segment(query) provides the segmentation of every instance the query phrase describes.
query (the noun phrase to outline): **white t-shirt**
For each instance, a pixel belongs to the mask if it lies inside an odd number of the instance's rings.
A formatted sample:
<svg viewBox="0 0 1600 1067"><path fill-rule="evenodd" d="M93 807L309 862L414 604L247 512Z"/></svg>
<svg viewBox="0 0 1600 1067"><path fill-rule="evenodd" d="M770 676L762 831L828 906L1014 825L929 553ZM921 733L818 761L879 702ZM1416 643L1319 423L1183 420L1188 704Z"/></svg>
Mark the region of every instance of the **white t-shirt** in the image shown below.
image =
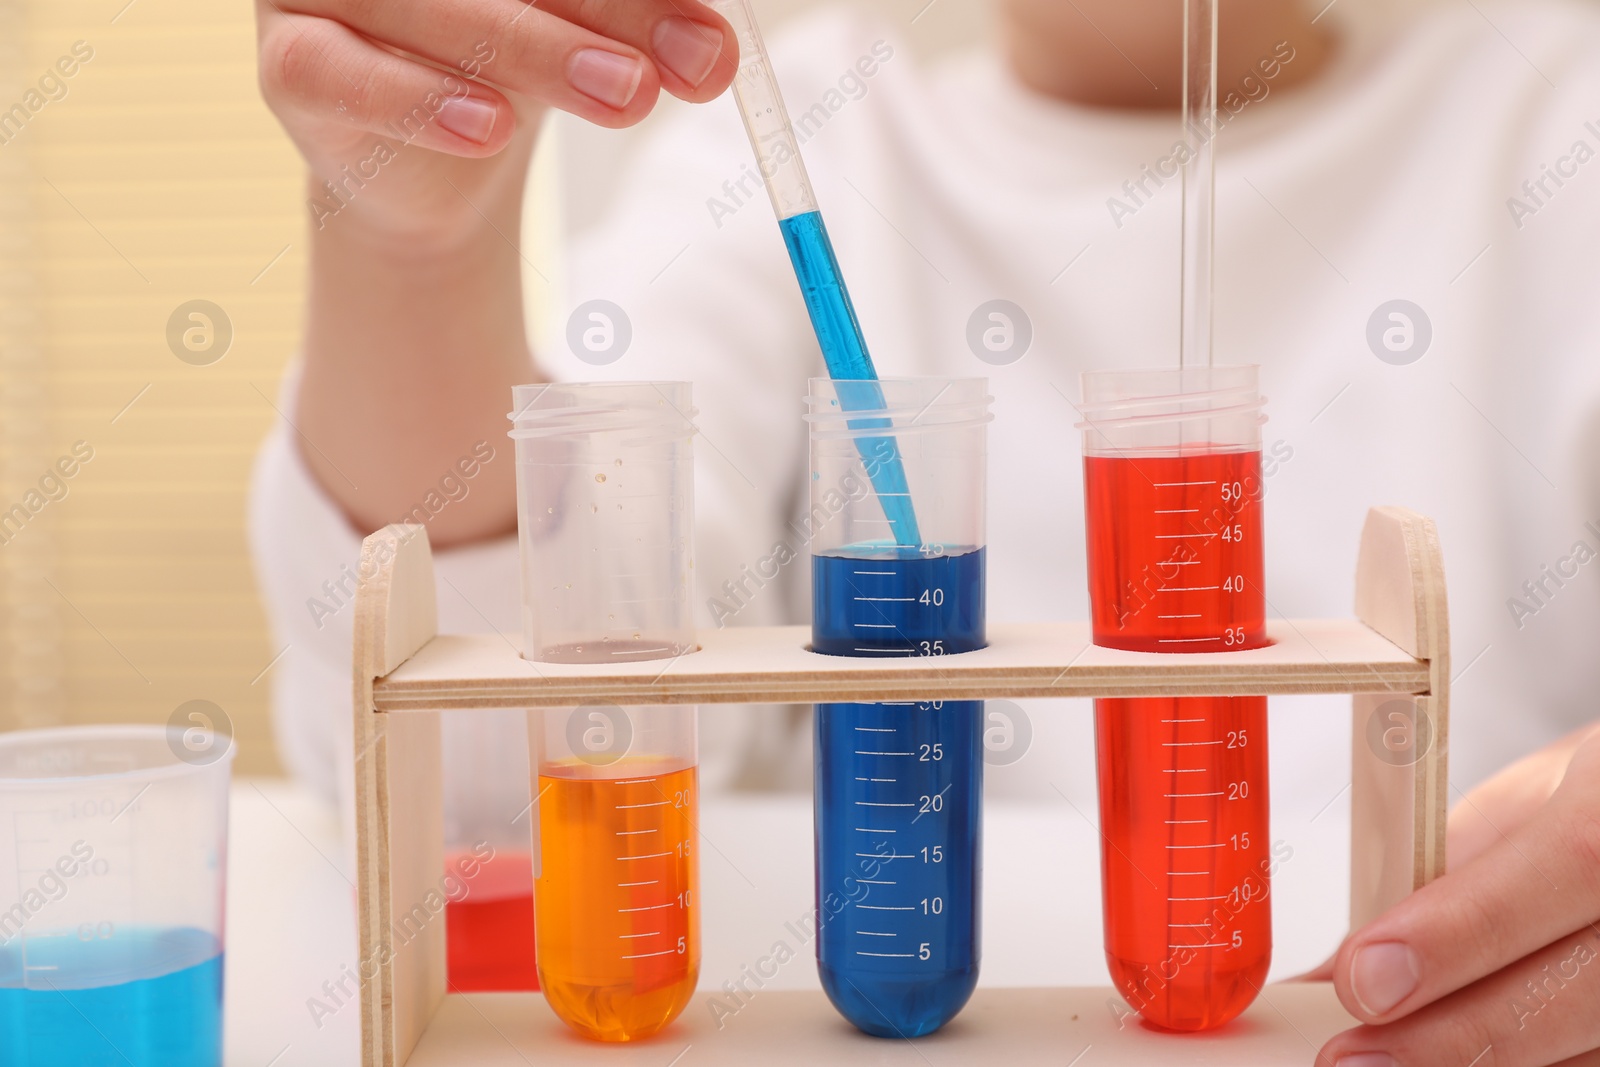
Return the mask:
<svg viewBox="0 0 1600 1067"><path fill-rule="evenodd" d="M1580 4L1526 0L1443 9L1383 35L1347 23L1334 64L1307 87L1281 91L1265 72L1295 60L1281 48L1252 84L1222 88L1233 115L1218 139L1216 359L1259 364L1268 401L1267 596L1274 617L1349 616L1358 534L1369 505L1403 504L1437 519L1447 567L1454 655L1452 778L1462 788L1593 717L1600 662L1600 445L1600 362L1595 356L1600 265L1600 12ZM1180 132L1175 115L1080 108L1029 93L988 53L924 69L882 29L840 10L798 25L773 50L811 174L880 374L988 376L993 394L988 541L991 620L1087 618L1077 377L1083 369L1167 366L1177 361L1179 192L1168 162ZM542 368L559 379L692 379L699 413L697 571L703 603L770 551L805 508L803 394L822 363L733 104L681 108L637 158L609 223L572 247L558 334L537 346ZM306 474L289 434L277 433L261 454L252 507L253 539L278 646L289 646L272 675L278 741L293 772L328 789L349 769L350 608L339 583L358 555L358 537ZM1274 802L1318 811L1349 782L1347 698L1273 699ZM795 709L702 709L705 776L722 784L805 780L810 730ZM1086 702L1028 702L1035 740L1024 759L987 776L990 793L1094 801L1092 730ZM519 631L514 540L438 553L442 629ZM633 329L627 354L604 369L578 360L564 340L567 311L595 298L621 306ZM1018 362L991 367L968 346L969 319L995 298L1020 306L1032 327L1031 346ZM800 561L738 611L733 624L806 621L807 569ZM1399 299L1422 309L1392 320L1385 305ZM509 442L494 440L495 462L512 463ZM515 713L479 730L516 729Z"/></svg>

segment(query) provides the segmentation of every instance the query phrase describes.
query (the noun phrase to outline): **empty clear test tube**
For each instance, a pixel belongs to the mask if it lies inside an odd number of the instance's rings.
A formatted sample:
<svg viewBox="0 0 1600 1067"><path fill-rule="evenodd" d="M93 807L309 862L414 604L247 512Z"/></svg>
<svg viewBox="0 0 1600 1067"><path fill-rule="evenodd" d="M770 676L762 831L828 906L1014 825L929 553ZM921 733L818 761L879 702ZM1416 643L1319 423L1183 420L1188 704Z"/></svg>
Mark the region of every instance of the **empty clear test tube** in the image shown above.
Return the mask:
<svg viewBox="0 0 1600 1067"><path fill-rule="evenodd" d="M529 728L534 798L534 879L539 984L554 1012L579 1032L602 1041L630 1041L654 1034L682 1012L697 983L700 954L697 885L697 761L696 708L595 705L530 711ZM693 415L688 383L531 385L514 390L520 537L523 572L526 658L543 662L606 663L672 658L694 650L689 599L693 513L692 457Z"/></svg>
<svg viewBox="0 0 1600 1067"><path fill-rule="evenodd" d="M1249 1006L1265 979L1271 956L1266 698L1220 697L1098 699L1096 713L1106 954L1118 992L1152 1024L1175 1031L1221 1026ZM1172 653L1220 652L1257 648L1267 643L1264 621L1261 426L1264 419L1253 365L1085 374L1083 413L1088 568L1095 644L1137 651Z"/></svg>
<svg viewBox="0 0 1600 1067"><path fill-rule="evenodd" d="M817 705L815 730L816 892L819 926L818 961L822 984L836 1008L859 1029L882 1037L916 1037L936 1030L960 1011L977 983L979 961L982 701L926 699ZM808 403L811 442L810 511L806 524L812 547L813 650L823 654L866 657L950 656L984 647L986 439L990 399L985 379L889 379L882 382L883 407L867 412L839 394L854 384L815 378ZM902 544L872 479L874 462L903 462L922 540Z"/></svg>

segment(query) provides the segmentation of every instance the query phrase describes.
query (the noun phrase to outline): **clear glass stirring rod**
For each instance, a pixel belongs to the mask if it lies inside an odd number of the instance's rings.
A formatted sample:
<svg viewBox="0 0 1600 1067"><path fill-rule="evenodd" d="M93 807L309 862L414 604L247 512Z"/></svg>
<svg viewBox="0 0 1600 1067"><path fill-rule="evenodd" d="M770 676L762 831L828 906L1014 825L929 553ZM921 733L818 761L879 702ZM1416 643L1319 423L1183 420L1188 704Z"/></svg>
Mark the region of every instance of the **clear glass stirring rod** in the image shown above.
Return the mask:
<svg viewBox="0 0 1600 1067"><path fill-rule="evenodd" d="M1180 367L1209 367L1213 361L1213 283L1215 216L1215 157L1218 34L1218 0L1184 0L1183 116L1185 140L1191 149L1182 167L1182 211Z"/></svg>

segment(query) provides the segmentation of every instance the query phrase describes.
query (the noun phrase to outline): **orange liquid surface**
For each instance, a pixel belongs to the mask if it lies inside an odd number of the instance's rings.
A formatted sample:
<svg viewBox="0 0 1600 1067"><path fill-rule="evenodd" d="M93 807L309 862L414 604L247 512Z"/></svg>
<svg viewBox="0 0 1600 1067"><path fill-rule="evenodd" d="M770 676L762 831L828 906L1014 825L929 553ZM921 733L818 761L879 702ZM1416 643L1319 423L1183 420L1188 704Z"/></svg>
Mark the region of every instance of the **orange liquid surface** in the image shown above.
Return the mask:
<svg viewBox="0 0 1600 1067"><path fill-rule="evenodd" d="M449 902L446 909L448 980L453 992L494 991L533 991L539 989L535 953L532 859L528 853L502 851L480 864L468 853L447 858L447 868L459 872L476 864L478 873L466 880L469 892L462 900Z"/></svg>
<svg viewBox="0 0 1600 1067"><path fill-rule="evenodd" d="M577 1031L596 1040L621 1042L645 1037L662 1029L684 1009L696 988L700 958L697 859L697 773L693 767L658 774L659 764L630 760L604 768L611 778L594 778L595 770L579 764L547 769L537 779L541 868L535 887L539 983L553 1011Z"/></svg>

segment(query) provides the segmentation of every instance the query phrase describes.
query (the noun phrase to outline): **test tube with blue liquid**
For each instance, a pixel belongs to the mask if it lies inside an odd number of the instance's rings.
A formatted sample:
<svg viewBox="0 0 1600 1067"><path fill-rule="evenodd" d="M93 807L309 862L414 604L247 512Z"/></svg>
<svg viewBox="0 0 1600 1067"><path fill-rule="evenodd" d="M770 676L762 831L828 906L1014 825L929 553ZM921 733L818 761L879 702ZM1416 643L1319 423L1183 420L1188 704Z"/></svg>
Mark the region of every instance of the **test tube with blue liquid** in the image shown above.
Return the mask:
<svg viewBox="0 0 1600 1067"><path fill-rule="evenodd" d="M739 43L741 60L732 88L777 218L829 376L839 385L836 396L844 411L877 413L884 405L883 393L806 170L749 0L711 0L711 6L730 22ZM882 511L881 519L898 544L914 548L922 539L897 444L892 436L864 434L858 443L864 460L871 454L871 484ZM864 417L851 421L854 429L879 430L889 428L885 419Z"/></svg>
<svg viewBox="0 0 1600 1067"><path fill-rule="evenodd" d="M822 985L836 1008L860 1030L881 1037L918 1037L938 1029L962 1009L977 984L980 952L982 701L924 699L817 705L815 722L816 894L819 924L818 961ZM884 427L860 428L840 396L840 381L814 379L810 399L813 651L829 655L881 658L955 655L985 647L985 525L986 427L991 417L986 380L889 379L882 382ZM880 430L893 429L895 461L903 463L918 504L924 540L913 548L884 535L870 488L875 465L888 460Z"/></svg>

